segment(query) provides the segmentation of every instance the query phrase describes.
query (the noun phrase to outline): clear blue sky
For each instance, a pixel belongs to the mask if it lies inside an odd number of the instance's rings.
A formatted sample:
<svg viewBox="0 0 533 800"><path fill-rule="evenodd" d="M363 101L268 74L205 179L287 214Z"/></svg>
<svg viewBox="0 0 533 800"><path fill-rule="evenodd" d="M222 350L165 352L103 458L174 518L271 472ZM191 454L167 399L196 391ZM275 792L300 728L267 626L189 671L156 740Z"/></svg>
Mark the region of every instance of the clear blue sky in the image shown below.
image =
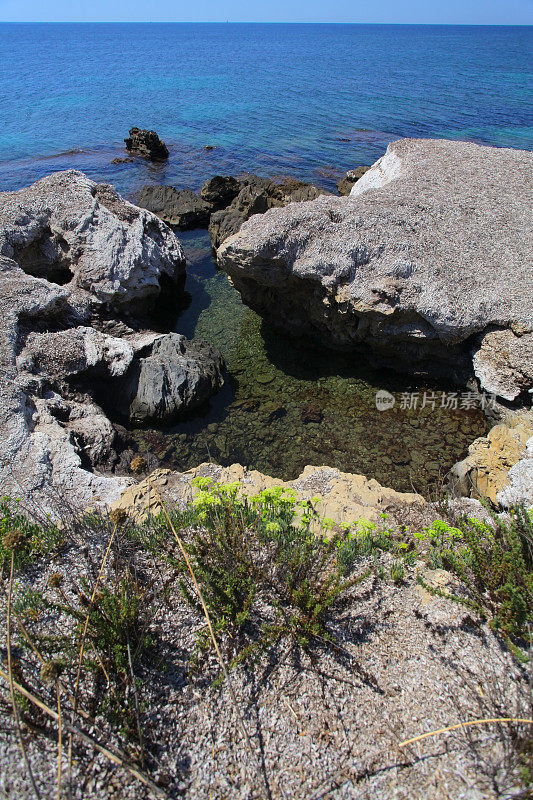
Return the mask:
<svg viewBox="0 0 533 800"><path fill-rule="evenodd" d="M0 21L167 21L200 22L205 21L284 22L437 23L460 24L533 24L533 0L264 0L260 3L249 0L199 0L184 2L176 0L87 0L0 0Z"/></svg>

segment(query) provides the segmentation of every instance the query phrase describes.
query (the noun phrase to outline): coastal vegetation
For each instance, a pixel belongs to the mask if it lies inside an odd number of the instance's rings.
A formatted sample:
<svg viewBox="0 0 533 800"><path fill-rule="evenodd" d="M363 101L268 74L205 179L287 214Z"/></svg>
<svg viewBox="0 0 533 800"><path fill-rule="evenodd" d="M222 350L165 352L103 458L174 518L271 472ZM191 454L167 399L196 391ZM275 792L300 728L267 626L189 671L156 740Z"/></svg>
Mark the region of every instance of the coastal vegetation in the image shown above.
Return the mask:
<svg viewBox="0 0 533 800"><path fill-rule="evenodd" d="M238 483L222 484L197 477L193 501L182 509L168 508L137 523L120 508L107 516L87 513L64 524L29 520L16 503L4 498L1 507L2 602L9 615L2 660L3 700L9 727L17 721L23 731L20 742L24 752L38 738L57 744L57 792L83 797L77 782L88 780L96 754L121 768L131 784L151 796L173 796L189 782L183 773L165 777L158 766L162 751L156 732L162 724L175 725L175 710L169 706L169 686L174 704L184 703L190 715L192 689L197 707L208 694L214 701L229 686L243 725L250 725L242 699L235 700L232 683L258 680L260 675L306 659L319 678L325 653L338 668L350 664L351 680L364 682L380 695L380 675L355 653L350 632L357 618L363 639L377 622L368 614L368 599L403 592L418 583L431 597L468 610L467 622L486 639L489 628L514 665L507 673L518 692L518 705L508 722L491 723L469 745L474 753L485 737L494 751L498 738L512 765L499 788L526 798L531 777L527 771L530 743L531 698L526 687L533 618L533 513L518 505L504 516L491 513L486 522L464 516L456 520L442 518L418 531L391 524L385 513L379 523L339 524L320 515L320 497L303 502L285 487L273 487L248 497L241 495ZM263 779L251 764L253 796L264 796L264 779L273 797L268 759L262 758ZM451 577L446 589L430 581L435 569ZM495 707L484 717L504 717Z"/></svg>

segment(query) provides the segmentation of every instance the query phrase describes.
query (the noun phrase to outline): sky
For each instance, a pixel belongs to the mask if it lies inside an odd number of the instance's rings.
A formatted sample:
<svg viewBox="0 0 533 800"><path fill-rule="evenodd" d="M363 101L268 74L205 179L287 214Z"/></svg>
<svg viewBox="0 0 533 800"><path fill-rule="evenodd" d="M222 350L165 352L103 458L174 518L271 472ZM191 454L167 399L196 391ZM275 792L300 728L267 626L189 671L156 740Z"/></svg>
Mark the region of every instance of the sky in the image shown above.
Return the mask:
<svg viewBox="0 0 533 800"><path fill-rule="evenodd" d="M336 22L371 23L470 24L533 24L533 0L370 0L269 0L254 2L250 0L197 0L193 3L176 0L105 0L45 0L0 0L0 21L100 22Z"/></svg>

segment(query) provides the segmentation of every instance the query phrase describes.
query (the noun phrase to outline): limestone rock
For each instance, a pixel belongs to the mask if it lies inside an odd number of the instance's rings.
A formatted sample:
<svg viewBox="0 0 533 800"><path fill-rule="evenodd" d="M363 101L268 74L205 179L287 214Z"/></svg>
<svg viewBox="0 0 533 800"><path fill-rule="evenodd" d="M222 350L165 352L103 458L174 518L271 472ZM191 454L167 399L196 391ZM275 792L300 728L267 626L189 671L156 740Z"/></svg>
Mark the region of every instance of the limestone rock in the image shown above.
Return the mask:
<svg viewBox="0 0 533 800"><path fill-rule="evenodd" d="M345 196L349 195L351 190L354 185L370 168L364 166L360 166L355 169L349 170L337 183L337 188L341 196Z"/></svg>
<svg viewBox="0 0 533 800"><path fill-rule="evenodd" d="M463 142L407 139L391 143L385 155L354 184L349 197L321 197L309 203L294 203L252 218L218 248L217 258L248 305L277 325L297 335L307 335L335 348L363 352L379 363L407 372L439 375L463 384L473 374L472 351L481 348L475 367L483 390L496 387L507 395L533 387L533 375L530 371L533 324L533 229L530 223L533 154L524 151L485 147ZM508 364L494 359L493 336L480 345L478 340L496 329L513 332Z"/></svg>
<svg viewBox="0 0 533 800"><path fill-rule="evenodd" d="M533 415L517 416L507 424L498 424L491 429L486 437L480 437L470 445L467 457L453 467L448 476L449 484L453 493L463 496L489 500L496 505L501 497L511 497L504 492L510 481L510 471L526 454L527 443L533 435ZM517 487L521 480L521 471L523 467L514 473L517 479ZM528 487L528 491L533 491L533 482Z"/></svg>
<svg viewBox="0 0 533 800"><path fill-rule="evenodd" d="M154 215L123 200L111 186L96 184L79 171L70 170L49 175L27 188L14 192L0 193L0 254L15 261L27 274L61 285L68 285L71 292L90 293L89 303L125 305L158 296L162 278L178 285L185 275L185 259L179 242L171 230Z"/></svg>
<svg viewBox="0 0 533 800"><path fill-rule="evenodd" d="M123 201L111 187L94 184L81 173L72 171L53 175L20 192L0 193L0 409L0 482L4 493L20 498L25 509L58 515L89 506L110 504L131 480L106 474L118 461L117 431L95 400L98 385L110 396L114 386L144 362L156 363L154 352L160 351L159 365L170 385L160 386L167 408L174 401L187 408L203 401L220 379L220 357L192 343L173 333L168 338L149 330L134 330L120 317L130 318L139 301L145 304L160 292L162 278L178 282L184 271L183 252L174 234L154 215ZM173 337L177 337L183 356L181 365L175 361L177 344L170 353Z"/></svg>
<svg viewBox="0 0 533 800"><path fill-rule="evenodd" d="M338 523L352 523L361 519L377 522L381 521L381 513L390 514L392 524L396 519L403 523L412 513L421 513L427 504L419 495L408 493L399 493L363 476L344 473L332 468L307 466L297 480L285 482L246 468L239 464L223 467L210 463L204 463L197 467L181 473L163 469L157 470L150 476L150 484L147 479L127 489L113 505L113 509L118 508L124 509L132 519L140 521L146 518L148 512L158 514L162 507L151 486L156 488L162 500L182 508L191 500L197 490L192 481L199 476L207 476L220 483L239 482L241 492L245 495L252 495L272 486L284 486L295 490L299 499L309 499L318 496L321 500L318 510L321 517L331 518Z"/></svg>
<svg viewBox="0 0 533 800"><path fill-rule="evenodd" d="M115 408L134 423L142 423L150 420L166 423L173 421L182 413L203 403L223 385L222 371L223 363L220 354L211 345L198 340L190 341L178 333L170 333L159 338L152 346L149 355L134 361L124 378L115 384Z"/></svg>
<svg viewBox="0 0 533 800"><path fill-rule="evenodd" d="M180 230L187 230L195 228L207 227L211 210L211 206L189 189L179 191L173 187L169 186L150 185L144 187L136 198L140 207L147 209L155 214L166 223Z"/></svg>
<svg viewBox="0 0 533 800"><path fill-rule="evenodd" d="M519 503L524 503L529 509L533 509L533 437L528 440L526 450L522 458L511 467L508 474L506 486L498 492L497 499L500 505L507 507Z"/></svg>
<svg viewBox="0 0 533 800"><path fill-rule="evenodd" d="M128 151L154 161L163 161L167 159L169 155L168 148L155 131L132 127L129 132L129 136L124 140Z"/></svg>
<svg viewBox="0 0 533 800"><path fill-rule="evenodd" d="M474 371L481 384L487 391L495 394L507 400L514 400L523 392L529 389L533 383L533 333L522 332L519 336L511 330L493 330L486 333L482 336L478 349L474 350L473 361ZM529 287L525 286L526 293Z"/></svg>

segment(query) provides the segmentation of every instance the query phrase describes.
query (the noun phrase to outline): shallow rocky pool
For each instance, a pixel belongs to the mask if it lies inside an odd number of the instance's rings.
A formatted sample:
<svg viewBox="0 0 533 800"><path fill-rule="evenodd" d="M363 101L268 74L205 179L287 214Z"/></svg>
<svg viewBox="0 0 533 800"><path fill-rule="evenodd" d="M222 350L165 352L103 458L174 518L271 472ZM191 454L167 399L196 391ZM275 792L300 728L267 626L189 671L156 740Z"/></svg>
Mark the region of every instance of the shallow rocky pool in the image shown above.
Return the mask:
<svg viewBox="0 0 533 800"><path fill-rule="evenodd" d="M465 455L469 444L489 428L477 401L452 386L428 384L368 367L359 356L338 354L299 345L274 330L243 304L224 273L218 272L211 257L209 237L205 231L179 233L187 258L187 289L191 300L176 322L176 330L190 337L201 337L217 346L226 360L227 372L225 386L201 413L166 430L136 429L131 432L141 451L156 454L162 465L182 471L210 459L227 466L235 462L287 480L295 478L307 464L333 466L347 472L362 473L398 490L416 490L428 496L436 490L448 469ZM386 391L394 396L395 404L385 410L377 410L376 392Z"/></svg>

